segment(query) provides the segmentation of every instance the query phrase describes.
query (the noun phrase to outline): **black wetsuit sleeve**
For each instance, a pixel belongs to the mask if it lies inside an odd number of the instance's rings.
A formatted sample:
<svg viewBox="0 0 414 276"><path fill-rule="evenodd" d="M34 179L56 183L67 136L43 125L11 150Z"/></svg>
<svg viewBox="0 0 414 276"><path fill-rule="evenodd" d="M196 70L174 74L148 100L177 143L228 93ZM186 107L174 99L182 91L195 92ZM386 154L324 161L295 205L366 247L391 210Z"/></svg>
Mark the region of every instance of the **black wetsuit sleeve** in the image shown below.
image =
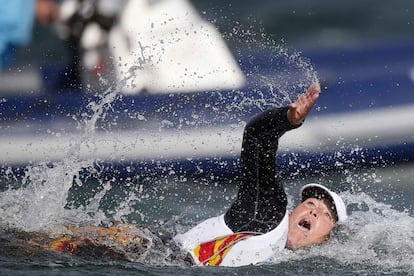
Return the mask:
<svg viewBox="0 0 414 276"><path fill-rule="evenodd" d="M229 209L225 214L225 221L227 226L234 232L240 232L244 231L265 233L270 231L277 227L283 218L285 214L287 206L287 198L280 178L277 173L276 160L276 153L278 146L278 139L287 131L296 127L291 125L287 118L287 113L288 107L283 107L266 111L251 119L245 128L243 137L240 166L241 166L241 179L237 197Z"/></svg>

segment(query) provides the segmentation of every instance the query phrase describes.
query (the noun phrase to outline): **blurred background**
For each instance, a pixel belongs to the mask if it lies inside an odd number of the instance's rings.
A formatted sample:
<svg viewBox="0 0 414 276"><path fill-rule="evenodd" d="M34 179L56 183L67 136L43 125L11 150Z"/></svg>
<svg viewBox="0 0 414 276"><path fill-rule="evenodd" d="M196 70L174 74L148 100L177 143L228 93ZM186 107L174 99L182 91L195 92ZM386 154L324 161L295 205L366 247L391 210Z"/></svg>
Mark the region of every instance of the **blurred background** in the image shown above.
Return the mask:
<svg viewBox="0 0 414 276"><path fill-rule="evenodd" d="M284 41L287 47L301 51L317 48L369 46L374 47L378 44L397 42L404 43L405 40L411 40L413 35L414 5L412 1L404 0L395 2L370 0L364 1L353 0L344 2L335 2L322 0L310 1L303 0L281 1L259 0L253 4L249 1L206 1L192 0L191 2L200 14L215 25L223 35L233 33L235 27L241 27L246 30L252 30L270 35L277 42ZM36 21L33 32L33 38L30 44L16 49L16 59L10 68L5 68L3 75L9 70L38 70L41 65L67 64L73 61L73 55L77 53L77 43L70 39L61 39L62 36L68 38L68 34L59 35L54 25L45 26ZM111 20L115 21L120 12L116 9L108 12L111 19L106 21L94 18L107 24L107 29L111 27ZM228 44L239 49L247 46L242 41L237 44L233 41L227 40ZM6 84L4 79L0 85L0 90L4 93L13 88ZM28 86L33 89L41 84L37 81ZM83 1L87 2L100 2L98 1ZM91 20L83 18L85 22ZM65 21L69 25L74 23ZM76 20L82 20L79 16ZM65 1L55 1L60 3Z"/></svg>
<svg viewBox="0 0 414 276"><path fill-rule="evenodd" d="M414 41L413 37L414 3L408 0L395 2L383 1L348 1L344 2L295 0L291 1L223 1L173 0L169 1L85 0L38 0L32 2L54 4L54 14L50 9L34 18L31 38L20 45L11 45L10 55L0 74L1 120L5 147L14 143L16 136L25 133L37 134L79 133L78 124L86 114L91 115L90 104L110 91L118 92L97 124L104 132L136 130L151 132L150 144L172 134L159 134L158 130L180 130L192 128L203 133L192 136L192 140L209 138L212 128L242 125L254 112L271 106L288 104L313 81L321 81L323 93L316 112L309 118L315 118L315 124L310 124L310 129L318 127L320 136L311 141L297 140L289 147L300 151L316 165L325 164L330 168L348 163L357 165L413 161L412 109L414 105ZM239 141L233 143L228 140L218 142L229 144L225 151L206 148L204 153L200 150L180 148L174 152L166 140L159 143L165 146L155 156L136 148L135 154L148 161L194 158L199 159L214 157L234 160L237 156ZM27 145L46 143L60 143L43 137L31 141L26 137L19 145L7 150L3 159L4 164L24 163L42 160L59 160L63 154L52 157L41 147L34 149ZM135 160L135 156L126 149L116 160ZM328 156L328 162L321 162L322 156ZM111 154L100 156L104 159L111 159ZM32 13L40 13L36 5ZM235 132L232 139L241 133Z"/></svg>
<svg viewBox="0 0 414 276"><path fill-rule="evenodd" d="M256 30L261 30L265 33L272 35L276 41L283 40L291 47L301 50L309 48L345 45L358 45L405 39L411 39L414 34L413 26L414 20L413 1L403 0L392 3L388 1L376 1L372 0L362 1L351 0L344 2L335 2L322 0L310 1L303 0L283 1L257 0L253 5L250 1L207 1L191 0L194 5L201 15L210 21L223 33L230 33L236 24L240 23L247 28L251 26ZM46 28L37 22L35 26L33 40L29 45L18 50L18 64L25 64L58 63L70 60L70 53L63 42L52 28ZM47 47L43 44L45 40L49 41Z"/></svg>
<svg viewBox="0 0 414 276"><path fill-rule="evenodd" d="M199 1L192 1L198 9L204 10L208 18L215 20L221 30L228 32L235 26L231 22L240 22L247 26L254 25L262 27L264 32L271 34L278 40L284 39L289 46L304 49L311 47L325 47L343 45L360 45L368 43L380 43L385 40L394 40L412 38L413 32L413 3L405 0L392 3L385 1L358 1L354 0L343 2L323 1L325 0L307 1L303 0L281 1L260 0L253 3L246 1Z"/></svg>

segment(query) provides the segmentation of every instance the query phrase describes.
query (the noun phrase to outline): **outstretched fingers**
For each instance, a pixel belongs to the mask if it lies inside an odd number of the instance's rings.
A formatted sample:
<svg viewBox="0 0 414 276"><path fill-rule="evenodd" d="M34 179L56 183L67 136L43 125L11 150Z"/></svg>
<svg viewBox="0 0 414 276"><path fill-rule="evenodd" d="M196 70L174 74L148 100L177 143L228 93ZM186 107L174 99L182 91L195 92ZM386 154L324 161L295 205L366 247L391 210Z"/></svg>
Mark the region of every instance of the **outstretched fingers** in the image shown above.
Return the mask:
<svg viewBox="0 0 414 276"><path fill-rule="evenodd" d="M292 125L300 125L305 118L312 109L315 103L319 96L320 91L320 87L318 83L314 83L309 87L305 93L301 94L295 102L290 105L288 112L288 119Z"/></svg>

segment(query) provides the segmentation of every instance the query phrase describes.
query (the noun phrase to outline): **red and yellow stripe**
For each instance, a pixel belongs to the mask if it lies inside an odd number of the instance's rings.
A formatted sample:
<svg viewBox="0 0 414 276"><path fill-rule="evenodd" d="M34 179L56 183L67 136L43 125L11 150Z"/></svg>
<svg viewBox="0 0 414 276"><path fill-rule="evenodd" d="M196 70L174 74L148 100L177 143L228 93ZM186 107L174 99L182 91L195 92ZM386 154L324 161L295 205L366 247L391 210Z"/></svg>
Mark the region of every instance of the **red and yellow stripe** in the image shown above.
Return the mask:
<svg viewBox="0 0 414 276"><path fill-rule="evenodd" d="M194 255L197 257L201 264L208 266L219 266L223 260L226 255L237 242L252 235L253 234L236 234L238 233L232 235L226 236L218 239L203 243L197 246L193 251Z"/></svg>

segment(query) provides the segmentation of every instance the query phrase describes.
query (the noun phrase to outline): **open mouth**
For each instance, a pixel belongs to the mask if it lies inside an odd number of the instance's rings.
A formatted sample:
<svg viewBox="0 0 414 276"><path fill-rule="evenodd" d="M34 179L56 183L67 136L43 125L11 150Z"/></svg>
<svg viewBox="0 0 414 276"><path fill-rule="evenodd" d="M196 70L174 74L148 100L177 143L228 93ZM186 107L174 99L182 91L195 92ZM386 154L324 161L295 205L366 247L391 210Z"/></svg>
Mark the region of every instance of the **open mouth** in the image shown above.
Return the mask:
<svg viewBox="0 0 414 276"><path fill-rule="evenodd" d="M309 219L305 218L304 218L300 220L298 224L301 228L307 231L310 231L311 227L311 223Z"/></svg>

